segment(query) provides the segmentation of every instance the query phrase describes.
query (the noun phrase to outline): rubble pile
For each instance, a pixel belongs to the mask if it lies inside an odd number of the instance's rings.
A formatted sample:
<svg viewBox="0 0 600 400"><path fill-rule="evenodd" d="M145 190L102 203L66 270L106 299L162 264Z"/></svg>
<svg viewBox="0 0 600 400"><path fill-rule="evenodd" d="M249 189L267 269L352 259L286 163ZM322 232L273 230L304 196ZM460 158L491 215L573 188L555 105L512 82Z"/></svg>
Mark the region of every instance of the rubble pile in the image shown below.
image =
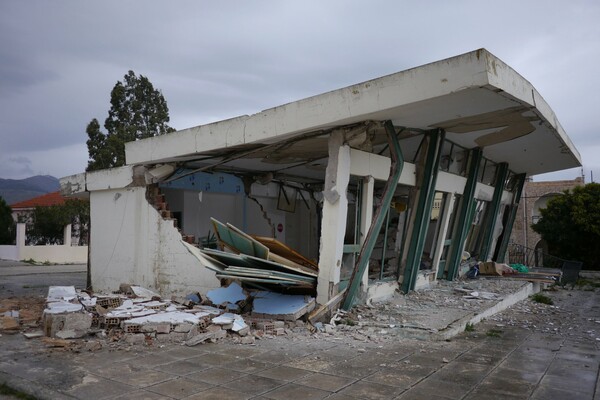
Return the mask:
<svg viewBox="0 0 600 400"><path fill-rule="evenodd" d="M50 286L42 320L43 334L52 340L47 340L48 344L63 346L65 340L94 336L114 342L122 342L129 345L175 342L191 346L206 342L214 342L228 337L237 343L252 344L257 339L287 334L287 329L297 327L295 321L313 309L315 304L314 298L302 295L284 295L276 293L258 291L246 292L236 283L209 291L205 298L195 293L184 298L174 297L165 300L158 294L139 286L122 284L119 291L109 295L93 295L70 286Z"/></svg>

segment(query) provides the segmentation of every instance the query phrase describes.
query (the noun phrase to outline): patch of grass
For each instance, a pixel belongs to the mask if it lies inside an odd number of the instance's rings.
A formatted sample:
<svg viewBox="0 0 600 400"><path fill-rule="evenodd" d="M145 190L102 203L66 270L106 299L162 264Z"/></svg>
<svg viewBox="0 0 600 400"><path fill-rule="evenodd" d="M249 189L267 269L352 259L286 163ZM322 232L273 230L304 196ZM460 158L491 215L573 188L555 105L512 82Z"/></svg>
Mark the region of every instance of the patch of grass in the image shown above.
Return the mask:
<svg viewBox="0 0 600 400"><path fill-rule="evenodd" d="M553 305L553 300L549 297L548 296L543 294L544 293L537 293L530 296L531 300L535 302L549 305Z"/></svg>
<svg viewBox="0 0 600 400"><path fill-rule="evenodd" d="M33 265L37 264L36 263L35 260L34 260L31 258L26 260L21 260L21 262L26 263Z"/></svg>
<svg viewBox="0 0 600 400"><path fill-rule="evenodd" d="M586 287L596 288L600 288L600 281L596 280L581 278L579 278L576 283L577 286Z"/></svg>
<svg viewBox="0 0 600 400"><path fill-rule="evenodd" d="M27 400L37 400L37 398L9 387L4 384L0 384L0 395L4 395L11 396L18 399Z"/></svg>
<svg viewBox="0 0 600 400"><path fill-rule="evenodd" d="M502 330L495 329L491 329L486 332L486 336L491 337L500 337L503 332Z"/></svg>
<svg viewBox="0 0 600 400"><path fill-rule="evenodd" d="M48 266L52 264L47 260L43 262L43 265Z"/></svg>
<svg viewBox="0 0 600 400"><path fill-rule="evenodd" d="M474 324L468 323L467 323L465 327L465 332L474 332L475 330Z"/></svg>
<svg viewBox="0 0 600 400"><path fill-rule="evenodd" d="M341 319L340 323L343 324L350 326L354 326L357 325L355 321L349 318L347 318L342 320Z"/></svg>

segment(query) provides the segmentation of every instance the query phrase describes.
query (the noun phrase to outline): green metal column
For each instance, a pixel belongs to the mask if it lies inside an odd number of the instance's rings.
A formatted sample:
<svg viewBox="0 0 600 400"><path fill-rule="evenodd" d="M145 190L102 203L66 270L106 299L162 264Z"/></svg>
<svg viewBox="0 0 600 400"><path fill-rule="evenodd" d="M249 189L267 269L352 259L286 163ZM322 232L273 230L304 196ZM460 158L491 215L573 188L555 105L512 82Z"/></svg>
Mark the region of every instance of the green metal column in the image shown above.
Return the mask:
<svg viewBox="0 0 600 400"><path fill-rule="evenodd" d="M505 258L505 254L507 250L510 239L510 237L520 201L525 180L526 176L525 174L521 174L516 176L518 180L513 199L510 209L510 213L505 227L504 227L501 245L499 249L498 256L496 262L503 263Z"/></svg>
<svg viewBox="0 0 600 400"><path fill-rule="evenodd" d="M355 264L348 286L342 306L344 310L350 309L353 305L355 297L367 267L378 236L390 206L403 168L404 160L398 138L393 125L391 121L386 121L384 125L386 130L390 152L391 159L390 176L385 186L381 203L378 207Z"/></svg>
<svg viewBox="0 0 600 400"><path fill-rule="evenodd" d="M474 197L478 174L482 156L482 150L479 148L473 148L470 152L467 181L460 201L458 214L453 233L452 243L449 252L449 256L447 260L448 268L447 280L453 280L457 274L461 259L464 243L467 237L474 213L473 210L475 202Z"/></svg>
<svg viewBox="0 0 600 400"><path fill-rule="evenodd" d="M406 293L414 288L418 272L420 267L420 261L425 243L425 239L431 216L431 212L435 195L435 188L439 169L439 165L445 134L444 130L434 130L426 133L428 142L426 160L420 184L419 195L417 202L411 238L408 251L402 289Z"/></svg>
<svg viewBox="0 0 600 400"><path fill-rule="evenodd" d="M487 218L482 247L480 253L480 259L486 262L491 251L498 214L500 211L500 205L508 173L508 163L502 163L497 166L495 184L495 188L493 198L491 203L489 206L488 214L489 218Z"/></svg>

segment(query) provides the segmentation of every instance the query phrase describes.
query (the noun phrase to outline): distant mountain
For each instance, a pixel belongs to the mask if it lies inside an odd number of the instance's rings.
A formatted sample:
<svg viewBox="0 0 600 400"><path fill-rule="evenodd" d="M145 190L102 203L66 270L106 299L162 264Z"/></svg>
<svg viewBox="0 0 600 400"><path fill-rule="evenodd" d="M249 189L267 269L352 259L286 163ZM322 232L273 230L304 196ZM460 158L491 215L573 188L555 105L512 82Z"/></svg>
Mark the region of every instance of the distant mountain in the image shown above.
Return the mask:
<svg viewBox="0 0 600 400"><path fill-rule="evenodd" d="M46 176L39 175L19 180L9 179L4 179L0 178L0 195L9 205L36 197L47 193L56 191L60 189L59 180L53 176L45 175Z"/></svg>

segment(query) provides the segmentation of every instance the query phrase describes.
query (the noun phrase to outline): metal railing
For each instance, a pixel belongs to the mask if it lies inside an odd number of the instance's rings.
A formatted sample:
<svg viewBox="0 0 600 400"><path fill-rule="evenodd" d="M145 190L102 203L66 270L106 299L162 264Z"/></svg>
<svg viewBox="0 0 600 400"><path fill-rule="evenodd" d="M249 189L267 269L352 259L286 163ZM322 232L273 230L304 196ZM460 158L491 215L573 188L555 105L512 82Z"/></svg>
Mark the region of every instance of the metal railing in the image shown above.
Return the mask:
<svg viewBox="0 0 600 400"><path fill-rule="evenodd" d="M540 249L533 249L514 243L510 243L508 246L508 259L510 264L522 264L531 267L538 267L562 269L564 263L569 261L564 259L545 253Z"/></svg>

